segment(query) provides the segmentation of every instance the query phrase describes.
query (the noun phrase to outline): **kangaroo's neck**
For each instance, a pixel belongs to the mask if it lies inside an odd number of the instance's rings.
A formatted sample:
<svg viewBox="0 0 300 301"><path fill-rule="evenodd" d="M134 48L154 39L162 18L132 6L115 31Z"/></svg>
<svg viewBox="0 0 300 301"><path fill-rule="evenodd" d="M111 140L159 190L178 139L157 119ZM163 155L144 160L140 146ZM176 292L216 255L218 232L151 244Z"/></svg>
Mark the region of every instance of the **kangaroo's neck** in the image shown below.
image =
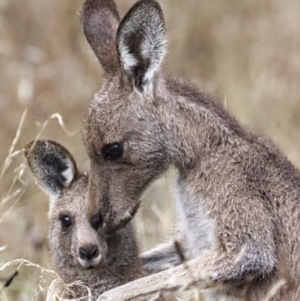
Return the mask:
<svg viewBox="0 0 300 301"><path fill-rule="evenodd" d="M161 114L162 122L165 126L166 135L170 158L171 163L175 165L179 170L192 168L198 162L223 147L229 148L233 148L243 140L249 133L240 126L238 124L235 119L226 112L221 105L205 93L199 91L194 87L190 85L172 78L165 78L167 96L161 107Z"/></svg>

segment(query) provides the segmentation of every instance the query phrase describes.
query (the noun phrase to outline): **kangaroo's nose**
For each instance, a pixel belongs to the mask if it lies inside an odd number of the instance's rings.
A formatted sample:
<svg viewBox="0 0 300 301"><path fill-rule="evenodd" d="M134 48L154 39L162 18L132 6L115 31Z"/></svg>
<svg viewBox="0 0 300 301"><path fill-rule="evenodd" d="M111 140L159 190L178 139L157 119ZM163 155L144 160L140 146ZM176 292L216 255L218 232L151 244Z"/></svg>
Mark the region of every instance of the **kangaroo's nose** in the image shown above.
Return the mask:
<svg viewBox="0 0 300 301"><path fill-rule="evenodd" d="M82 260L86 260L89 261L95 258L99 255L99 251L97 246L95 245L87 245L83 247L80 247L79 250L79 256Z"/></svg>

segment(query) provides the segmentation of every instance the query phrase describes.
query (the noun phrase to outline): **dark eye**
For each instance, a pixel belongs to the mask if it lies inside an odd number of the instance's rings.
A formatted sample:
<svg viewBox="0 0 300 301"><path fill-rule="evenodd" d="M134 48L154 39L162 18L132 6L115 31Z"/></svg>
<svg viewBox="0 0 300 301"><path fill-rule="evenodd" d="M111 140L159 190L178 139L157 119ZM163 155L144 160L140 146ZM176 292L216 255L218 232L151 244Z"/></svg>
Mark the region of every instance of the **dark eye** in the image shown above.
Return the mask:
<svg viewBox="0 0 300 301"><path fill-rule="evenodd" d="M102 215L99 213L95 215L91 218L90 222L92 227L97 231L99 231L99 229L101 229L103 225L103 222Z"/></svg>
<svg viewBox="0 0 300 301"><path fill-rule="evenodd" d="M63 229L65 229L69 228L72 224L71 218L70 217L66 215L61 215L59 219L60 219Z"/></svg>
<svg viewBox="0 0 300 301"><path fill-rule="evenodd" d="M122 143L112 143L114 144L109 144L104 147L102 152L105 159L112 160L118 159L122 156L123 152L123 147Z"/></svg>

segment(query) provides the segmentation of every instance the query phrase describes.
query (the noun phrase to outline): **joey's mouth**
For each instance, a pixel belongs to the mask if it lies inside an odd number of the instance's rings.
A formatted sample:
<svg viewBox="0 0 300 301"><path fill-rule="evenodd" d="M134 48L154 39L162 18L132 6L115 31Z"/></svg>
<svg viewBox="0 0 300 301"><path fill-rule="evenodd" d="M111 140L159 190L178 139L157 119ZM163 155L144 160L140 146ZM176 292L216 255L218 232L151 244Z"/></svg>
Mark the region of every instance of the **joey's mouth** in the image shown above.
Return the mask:
<svg viewBox="0 0 300 301"><path fill-rule="evenodd" d="M95 267L91 265L91 266L86 267L87 270L91 270L95 268Z"/></svg>
<svg viewBox="0 0 300 301"><path fill-rule="evenodd" d="M89 269L87 270L95 269L103 264L104 260L104 256L101 255L96 258L92 260L83 260L79 257L77 257L77 261L80 266L84 269Z"/></svg>

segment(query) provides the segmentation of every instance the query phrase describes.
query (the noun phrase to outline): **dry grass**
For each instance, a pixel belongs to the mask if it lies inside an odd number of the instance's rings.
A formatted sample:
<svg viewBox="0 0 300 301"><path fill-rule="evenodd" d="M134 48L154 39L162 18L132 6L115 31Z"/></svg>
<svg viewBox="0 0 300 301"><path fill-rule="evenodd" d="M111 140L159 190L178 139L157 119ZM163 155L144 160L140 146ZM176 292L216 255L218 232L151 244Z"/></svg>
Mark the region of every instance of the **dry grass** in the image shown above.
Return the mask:
<svg viewBox="0 0 300 301"><path fill-rule="evenodd" d="M81 140L81 121L88 106L89 100L100 84L102 73L82 34L77 13L82 0L0 0L0 144L0 201L0 264L19 258L24 258L47 269L51 269L47 247L46 198L35 186L25 167L22 151L24 145L38 135L45 120L57 112L62 116L66 127L73 135L63 130L57 119L51 119L43 130L42 135L59 141L72 151L80 167L86 171L90 167ZM296 0L254 0L250 1L230 0L216 1L200 0L161 0L166 18L169 43L169 53L165 63L165 69L187 78L216 95L240 121L274 139L286 154L296 165L300 166L300 141L299 137L300 121L300 2ZM136 219L143 251L170 235L172 217L170 187L173 171L157 182L145 197L143 207ZM38 294L37 287L47 285L41 282L41 270L23 265L10 287L1 291L0 300L11 301L43 300L44 292ZM0 279L6 280L18 266L17 263L0 271ZM122 15L135 0L123 0L118 2ZM26 116L20 120L26 109Z"/></svg>

